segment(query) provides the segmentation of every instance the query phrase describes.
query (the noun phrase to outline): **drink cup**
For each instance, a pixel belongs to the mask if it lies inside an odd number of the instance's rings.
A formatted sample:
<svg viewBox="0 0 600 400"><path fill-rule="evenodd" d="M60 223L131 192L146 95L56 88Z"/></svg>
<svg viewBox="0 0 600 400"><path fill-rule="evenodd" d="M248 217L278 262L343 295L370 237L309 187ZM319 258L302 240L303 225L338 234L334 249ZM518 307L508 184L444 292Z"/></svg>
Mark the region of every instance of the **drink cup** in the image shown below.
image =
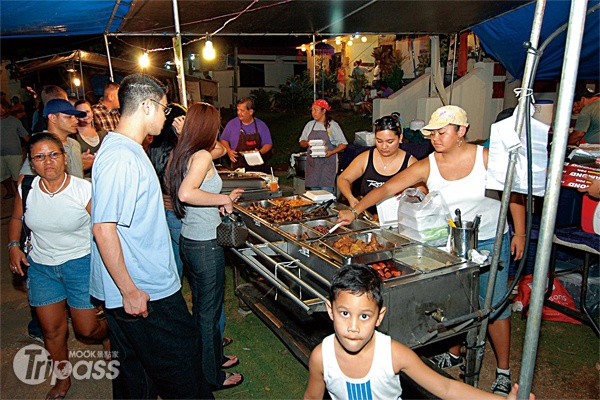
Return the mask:
<svg viewBox="0 0 600 400"><path fill-rule="evenodd" d="M269 179L269 190L275 192L273 191L277 191L279 188L278 181L278 177L273 177L272 175Z"/></svg>

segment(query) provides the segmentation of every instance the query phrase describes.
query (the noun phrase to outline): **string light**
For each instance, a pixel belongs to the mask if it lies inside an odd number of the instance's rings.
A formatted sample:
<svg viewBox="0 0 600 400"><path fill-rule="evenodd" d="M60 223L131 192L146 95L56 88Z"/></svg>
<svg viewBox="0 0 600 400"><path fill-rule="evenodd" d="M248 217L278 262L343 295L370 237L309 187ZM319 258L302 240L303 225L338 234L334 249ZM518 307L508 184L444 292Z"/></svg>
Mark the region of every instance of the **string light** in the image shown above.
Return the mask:
<svg viewBox="0 0 600 400"><path fill-rule="evenodd" d="M301 50L302 52L306 52L307 48L306 49L306 45L302 44L304 45L301 45Z"/></svg>
<svg viewBox="0 0 600 400"><path fill-rule="evenodd" d="M341 43L341 39L340 37L336 37L335 41L336 45L340 45Z"/></svg>
<svg viewBox="0 0 600 400"><path fill-rule="evenodd" d="M139 58L139 63L142 68L147 68L150 64L150 62L149 57L147 52L143 52L145 53Z"/></svg>
<svg viewBox="0 0 600 400"><path fill-rule="evenodd" d="M367 42L367 40L366 36L362 36L361 39L362 42L365 43Z"/></svg>
<svg viewBox="0 0 600 400"><path fill-rule="evenodd" d="M353 45L353 41L352 40L348 40L347 44L348 46L352 46Z"/></svg>
<svg viewBox="0 0 600 400"><path fill-rule="evenodd" d="M212 60L215 58L216 54L210 36L209 37L207 33L207 37L205 45L203 51L203 57L208 60Z"/></svg>

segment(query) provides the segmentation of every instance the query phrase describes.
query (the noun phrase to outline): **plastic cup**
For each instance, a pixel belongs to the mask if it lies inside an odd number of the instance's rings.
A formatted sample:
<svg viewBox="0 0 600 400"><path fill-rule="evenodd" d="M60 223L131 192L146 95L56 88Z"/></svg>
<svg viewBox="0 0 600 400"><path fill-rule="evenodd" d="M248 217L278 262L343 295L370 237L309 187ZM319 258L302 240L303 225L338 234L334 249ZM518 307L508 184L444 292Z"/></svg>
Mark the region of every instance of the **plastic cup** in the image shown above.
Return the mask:
<svg viewBox="0 0 600 400"><path fill-rule="evenodd" d="M279 188L278 181L278 177L274 177L272 175L269 179L269 190L273 192L278 190Z"/></svg>

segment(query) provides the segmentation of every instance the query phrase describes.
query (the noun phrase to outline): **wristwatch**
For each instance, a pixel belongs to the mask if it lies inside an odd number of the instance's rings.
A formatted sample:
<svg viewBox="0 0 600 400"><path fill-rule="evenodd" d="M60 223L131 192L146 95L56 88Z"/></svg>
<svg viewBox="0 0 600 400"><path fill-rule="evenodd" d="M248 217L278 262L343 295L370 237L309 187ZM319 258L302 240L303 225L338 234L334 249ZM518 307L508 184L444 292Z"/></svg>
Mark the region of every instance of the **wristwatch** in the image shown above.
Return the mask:
<svg viewBox="0 0 600 400"><path fill-rule="evenodd" d="M354 213L356 219L357 217L358 219L358 213L354 208L350 208L350 211Z"/></svg>
<svg viewBox="0 0 600 400"><path fill-rule="evenodd" d="M20 246L20 242L18 241L12 241L7 245L7 249L10 250L10 248L16 246Z"/></svg>

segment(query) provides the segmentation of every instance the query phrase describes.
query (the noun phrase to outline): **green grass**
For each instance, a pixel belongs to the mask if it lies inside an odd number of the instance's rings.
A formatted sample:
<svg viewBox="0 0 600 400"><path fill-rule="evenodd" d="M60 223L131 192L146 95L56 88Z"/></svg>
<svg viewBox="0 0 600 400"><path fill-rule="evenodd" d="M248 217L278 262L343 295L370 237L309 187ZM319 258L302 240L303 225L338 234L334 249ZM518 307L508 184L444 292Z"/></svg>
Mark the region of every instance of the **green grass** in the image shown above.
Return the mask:
<svg viewBox="0 0 600 400"><path fill-rule="evenodd" d="M230 370L244 375L244 383L236 388L214 392L215 399L297 399L302 398L308 379L308 371L269 328L253 313L243 316L238 311L238 300L234 294L233 267L226 266L225 305L227 319L225 333L235 341L225 349L225 354L235 354L240 360L240 364ZM182 292L191 310L191 293L187 281L184 277Z"/></svg>

